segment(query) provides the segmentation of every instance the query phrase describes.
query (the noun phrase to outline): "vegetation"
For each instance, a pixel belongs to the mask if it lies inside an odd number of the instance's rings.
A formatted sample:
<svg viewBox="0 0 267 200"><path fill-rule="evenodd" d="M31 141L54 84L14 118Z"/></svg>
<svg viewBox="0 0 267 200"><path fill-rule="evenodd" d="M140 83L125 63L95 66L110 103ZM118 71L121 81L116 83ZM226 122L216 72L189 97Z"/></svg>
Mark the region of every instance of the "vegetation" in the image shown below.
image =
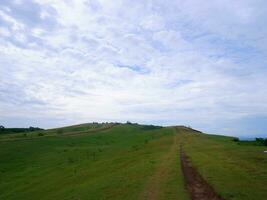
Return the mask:
<svg viewBox="0 0 267 200"><path fill-rule="evenodd" d="M3 131L0 135L0 140L29 139L31 139L42 136L48 137L58 135L58 136L62 136L80 134L87 134L90 132L98 131L104 129L108 128L115 125L118 125L118 123L98 123L94 122L92 123L82 124L65 127L53 129L44 130L39 128L32 128L26 129L29 131L19 131L15 132L7 131ZM7 130L25 130L22 128L11 128Z"/></svg>
<svg viewBox="0 0 267 200"><path fill-rule="evenodd" d="M191 164L215 190L219 194L226 200L267 200L267 155L263 153L266 147L255 145L245 145L240 141L233 142L234 138L204 134L188 127L180 126L176 128L170 127L165 128L151 125L141 125L130 123L123 124L107 123L100 124L96 123L90 123L61 128L13 134L3 134L0 138L0 199L24 199L28 200L35 199L88 199L92 200L105 199L124 200L133 199L168 199L190 200L189 195L184 186L184 180L180 165L180 144L188 157Z"/></svg>
<svg viewBox="0 0 267 200"><path fill-rule="evenodd" d="M5 127L1 125L0 128L0 134L6 134L15 133L30 132L40 130L44 130L38 127L21 128L5 128Z"/></svg>
<svg viewBox="0 0 267 200"><path fill-rule="evenodd" d="M78 134L64 137L57 135L55 128L54 135L50 137L36 137L30 140L19 139L4 141L0 141L0 199L28 199L97 199L121 199L125 200L130 199L143 199L150 195L147 191L157 191L157 195L162 199L176 199L187 200L187 194L183 186L181 171L179 167L179 145L178 141L174 143L175 133L173 129L169 128L150 130L143 130L143 126L130 124L128 125L118 125L103 131L86 134ZM167 172L163 177L158 175L162 170ZM75 127L63 128L67 132ZM43 132L47 135L52 133L50 130Z"/></svg>
<svg viewBox="0 0 267 200"><path fill-rule="evenodd" d="M267 192L266 188L267 182L267 155L262 152L267 148L263 146L247 145L242 145L238 142L232 142L234 138L230 137L202 134L189 132L185 130L180 130L178 136L183 142L185 152L187 153L192 164L199 172L214 188L224 199L231 200L263 200L267 199Z"/></svg>
<svg viewBox="0 0 267 200"><path fill-rule="evenodd" d="M234 137L233 140L235 142L239 142L240 141L238 137Z"/></svg>
<svg viewBox="0 0 267 200"><path fill-rule="evenodd" d="M256 143L259 145L267 146L267 138L263 139L265 138L255 138Z"/></svg>
<svg viewBox="0 0 267 200"><path fill-rule="evenodd" d="M255 140L243 140L241 141L239 140L235 141L239 143L237 144L244 145L248 145L263 146L267 146L267 138L255 138Z"/></svg>

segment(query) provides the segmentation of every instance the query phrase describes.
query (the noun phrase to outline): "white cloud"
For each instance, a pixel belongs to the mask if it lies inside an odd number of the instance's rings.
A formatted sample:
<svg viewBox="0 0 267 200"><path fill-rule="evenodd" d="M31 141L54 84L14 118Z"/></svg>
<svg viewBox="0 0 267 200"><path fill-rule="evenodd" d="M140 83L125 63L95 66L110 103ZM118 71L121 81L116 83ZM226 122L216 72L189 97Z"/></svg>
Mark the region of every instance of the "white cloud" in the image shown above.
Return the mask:
<svg viewBox="0 0 267 200"><path fill-rule="evenodd" d="M264 43L266 28L262 27L260 31L250 30L263 24L257 21L259 17L266 18L260 2L238 1L231 7L228 1L199 2L191 1L164 2L122 1L58 1L48 0L46 1L36 1L40 7L42 20L53 19L55 28L32 26L18 22L6 4L5 10L0 8L0 16L8 23L1 26L0 33L9 39L0 39L0 102L1 118L20 117L30 113L32 117L49 119L56 118L64 124L63 118L69 118L68 123L83 122L93 120L128 120L169 124L178 123L186 123L200 126L217 121L240 119L247 116L265 116L267 112L266 70L263 66L264 61L260 55L266 55L265 46L257 39L261 37ZM9 102L5 96L11 97L19 93L20 97ZM55 12L48 12L47 7L54 8ZM245 59L250 62L238 62ZM251 54L255 59L248 59ZM252 52L258 52L257 57Z"/></svg>
<svg viewBox="0 0 267 200"><path fill-rule="evenodd" d="M7 28L1 27L0 28L0 35L4 37L9 37L10 36L10 32Z"/></svg>
<svg viewBox="0 0 267 200"><path fill-rule="evenodd" d="M151 15L144 18L145 19L141 21L141 26L145 29L147 29L153 31L158 31L163 29L164 27L164 23L163 19L159 16L154 14L155 15Z"/></svg>

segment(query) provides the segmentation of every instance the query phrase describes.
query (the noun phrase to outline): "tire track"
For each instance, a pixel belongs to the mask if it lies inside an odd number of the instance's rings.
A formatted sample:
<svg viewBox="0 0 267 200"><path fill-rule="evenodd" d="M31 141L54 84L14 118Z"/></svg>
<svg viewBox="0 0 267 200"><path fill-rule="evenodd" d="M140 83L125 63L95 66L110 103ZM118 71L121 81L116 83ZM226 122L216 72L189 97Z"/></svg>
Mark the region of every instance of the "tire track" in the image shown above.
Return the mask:
<svg viewBox="0 0 267 200"><path fill-rule="evenodd" d="M190 164L188 158L183 150L182 146L181 145L180 151L180 155L182 171L184 175L185 184L187 189L190 194L192 200L223 200L214 190L203 178Z"/></svg>

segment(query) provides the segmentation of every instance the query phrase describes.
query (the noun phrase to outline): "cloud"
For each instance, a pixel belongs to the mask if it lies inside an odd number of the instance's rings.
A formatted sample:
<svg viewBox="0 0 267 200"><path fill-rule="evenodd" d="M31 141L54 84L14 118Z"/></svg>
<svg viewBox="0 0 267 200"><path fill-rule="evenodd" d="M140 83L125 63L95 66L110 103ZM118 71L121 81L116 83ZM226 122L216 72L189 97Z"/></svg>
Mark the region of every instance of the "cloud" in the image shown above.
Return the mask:
<svg viewBox="0 0 267 200"><path fill-rule="evenodd" d="M234 134L245 134L244 128L236 129L229 120L239 123L238 128L249 118L265 118L267 114L266 63L266 29L263 22L267 17L265 10L266 5L265 1L209 1L166 1L134 1L122 0L114 2L105 0L93 1L78 0L76 1L37 0L33 1L3 1L0 8L0 120L10 126L24 123L27 127L31 118L39 126L52 127L72 123L92 121L120 121L131 120L143 123L170 124L188 124L204 130L218 131L229 130Z"/></svg>

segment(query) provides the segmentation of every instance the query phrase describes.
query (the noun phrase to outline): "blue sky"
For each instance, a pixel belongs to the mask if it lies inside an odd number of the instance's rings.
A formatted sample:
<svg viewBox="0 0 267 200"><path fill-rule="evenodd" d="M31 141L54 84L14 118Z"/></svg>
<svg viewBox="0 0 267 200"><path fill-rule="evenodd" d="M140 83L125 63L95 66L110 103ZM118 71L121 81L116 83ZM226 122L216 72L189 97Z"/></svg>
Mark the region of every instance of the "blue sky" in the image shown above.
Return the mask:
<svg viewBox="0 0 267 200"><path fill-rule="evenodd" d="M138 0L134 1L126 0L68 0L64 1L52 0L2 0L0 4L0 124L9 127L18 127L38 126L47 128L93 121L124 121L128 120L141 123L149 123L166 125L183 124L211 133L242 136L267 136L267 2L263 0L198 0L177 1L169 0Z"/></svg>

